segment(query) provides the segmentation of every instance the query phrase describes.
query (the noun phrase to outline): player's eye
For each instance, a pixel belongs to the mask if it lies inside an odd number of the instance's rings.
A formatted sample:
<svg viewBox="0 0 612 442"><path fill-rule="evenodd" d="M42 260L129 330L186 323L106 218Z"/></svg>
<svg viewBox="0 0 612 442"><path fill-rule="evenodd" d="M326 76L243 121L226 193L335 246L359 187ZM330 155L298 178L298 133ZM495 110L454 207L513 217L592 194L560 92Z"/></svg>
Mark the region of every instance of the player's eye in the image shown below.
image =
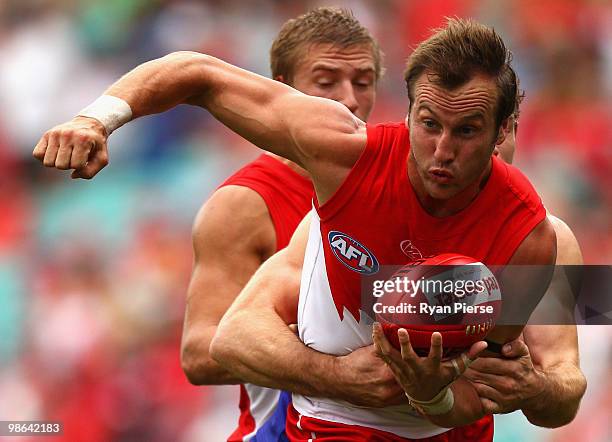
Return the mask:
<svg viewBox="0 0 612 442"><path fill-rule="evenodd" d="M432 129L436 127L436 123L434 120L428 119L424 119L423 121L423 125L427 128Z"/></svg>
<svg viewBox="0 0 612 442"><path fill-rule="evenodd" d="M462 126L460 129L460 133L467 136L472 135L476 132L476 128L473 126Z"/></svg>
<svg viewBox="0 0 612 442"><path fill-rule="evenodd" d="M372 82L367 80L362 80L364 81L358 81L354 83L357 87L363 88L367 88L372 86Z"/></svg>

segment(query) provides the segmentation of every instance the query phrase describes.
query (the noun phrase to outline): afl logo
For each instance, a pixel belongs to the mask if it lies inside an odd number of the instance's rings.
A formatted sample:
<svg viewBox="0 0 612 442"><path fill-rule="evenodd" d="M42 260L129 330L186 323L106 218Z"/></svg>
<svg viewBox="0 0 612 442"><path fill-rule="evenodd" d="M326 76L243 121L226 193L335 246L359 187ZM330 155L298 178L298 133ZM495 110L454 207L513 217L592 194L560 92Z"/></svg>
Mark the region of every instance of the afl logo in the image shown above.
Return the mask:
<svg viewBox="0 0 612 442"><path fill-rule="evenodd" d="M373 254L363 245L356 240L341 232L337 231L331 231L328 235L328 239L330 244L331 250L339 261L351 270L363 274L373 274L378 272L379 268L379 263Z"/></svg>

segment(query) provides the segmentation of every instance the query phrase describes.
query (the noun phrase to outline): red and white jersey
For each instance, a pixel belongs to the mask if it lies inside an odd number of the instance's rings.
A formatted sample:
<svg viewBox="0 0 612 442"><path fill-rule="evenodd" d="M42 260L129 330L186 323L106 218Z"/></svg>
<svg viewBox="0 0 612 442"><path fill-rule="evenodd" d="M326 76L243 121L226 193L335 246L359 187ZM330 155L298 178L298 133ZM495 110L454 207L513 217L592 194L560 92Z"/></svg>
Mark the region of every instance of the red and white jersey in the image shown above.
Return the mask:
<svg viewBox="0 0 612 442"><path fill-rule="evenodd" d="M298 225L311 207L314 190L310 180L294 171L287 165L267 154L262 154L254 161L243 167L226 180L220 187L235 185L247 187L258 193L264 200L273 223L276 235L276 251L285 248ZM240 388L240 415L238 427L227 441L247 441L256 439L269 441L284 440L285 416L289 397L287 393L250 384L242 384Z"/></svg>
<svg viewBox="0 0 612 442"><path fill-rule="evenodd" d="M360 309L361 295L361 276L375 274L382 265L402 265L417 258L444 253L457 253L473 257L487 265L505 265L524 239L546 216L545 210L536 192L520 171L492 156L492 172L485 186L468 207L449 217L437 218L428 214L419 203L407 174L407 160L410 147L407 129L402 123L367 126L367 147L336 193L320 208L315 202L303 269L298 311L298 327L301 340L308 346L327 354L344 355L362 346L371 345L371 319ZM300 414L319 419L374 428L408 438L425 438L447 431L418 416L409 406L395 406L379 409L357 407L342 401L293 395L293 405Z"/></svg>

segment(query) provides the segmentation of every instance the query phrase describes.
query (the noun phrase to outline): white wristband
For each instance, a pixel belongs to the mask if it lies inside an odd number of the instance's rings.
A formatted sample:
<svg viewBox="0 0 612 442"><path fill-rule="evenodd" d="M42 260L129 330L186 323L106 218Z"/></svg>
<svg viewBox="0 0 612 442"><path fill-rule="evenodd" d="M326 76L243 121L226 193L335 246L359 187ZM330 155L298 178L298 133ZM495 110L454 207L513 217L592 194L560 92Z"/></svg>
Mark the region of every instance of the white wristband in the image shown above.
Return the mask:
<svg viewBox="0 0 612 442"><path fill-rule="evenodd" d="M109 95L102 95L96 99L93 103L81 110L77 115L96 119L104 126L108 136L115 130L131 120L132 116L132 111L130 105L125 101L117 97Z"/></svg>
<svg viewBox="0 0 612 442"><path fill-rule="evenodd" d="M432 399L428 401L421 401L414 399L406 393L411 406L424 414L432 416L445 414L452 410L454 403L454 395L450 387L446 387Z"/></svg>

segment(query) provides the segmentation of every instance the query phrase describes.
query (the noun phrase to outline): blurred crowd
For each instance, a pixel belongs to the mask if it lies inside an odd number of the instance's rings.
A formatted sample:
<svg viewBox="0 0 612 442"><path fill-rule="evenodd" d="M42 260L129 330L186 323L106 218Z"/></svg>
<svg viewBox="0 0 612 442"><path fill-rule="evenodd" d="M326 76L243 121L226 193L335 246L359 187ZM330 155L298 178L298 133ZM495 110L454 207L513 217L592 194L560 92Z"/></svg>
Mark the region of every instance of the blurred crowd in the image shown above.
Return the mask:
<svg viewBox="0 0 612 442"><path fill-rule="evenodd" d="M189 386L179 366L179 347L185 296L192 259L190 236L191 223L199 206L232 171L257 155L258 151L200 110L180 107L164 114L140 119L117 131L110 139L111 165L91 182L69 180L69 174L45 169L31 158L31 151L44 131L72 117L122 74L140 63L176 50L194 50L208 53L267 76L269 46L283 22L323 2L268 0L238 1L168 0L4 0L0 2L0 292L0 420L62 420L67 441L217 441L226 436L238 417L237 389ZM517 163L537 187L548 209L571 225L579 241L587 264L612 264L612 3L607 0L427 0L358 0L334 3L351 8L378 40L386 55L386 69L371 122L403 120L408 105L401 71L411 48L449 16L473 17L498 29L514 54L514 63L526 93L519 121ZM609 428L612 360L608 327L581 327L583 349L582 365L589 379L589 390L578 418L570 427L552 432L535 430L519 413L498 419L496 440L523 440L592 441L612 440Z"/></svg>

